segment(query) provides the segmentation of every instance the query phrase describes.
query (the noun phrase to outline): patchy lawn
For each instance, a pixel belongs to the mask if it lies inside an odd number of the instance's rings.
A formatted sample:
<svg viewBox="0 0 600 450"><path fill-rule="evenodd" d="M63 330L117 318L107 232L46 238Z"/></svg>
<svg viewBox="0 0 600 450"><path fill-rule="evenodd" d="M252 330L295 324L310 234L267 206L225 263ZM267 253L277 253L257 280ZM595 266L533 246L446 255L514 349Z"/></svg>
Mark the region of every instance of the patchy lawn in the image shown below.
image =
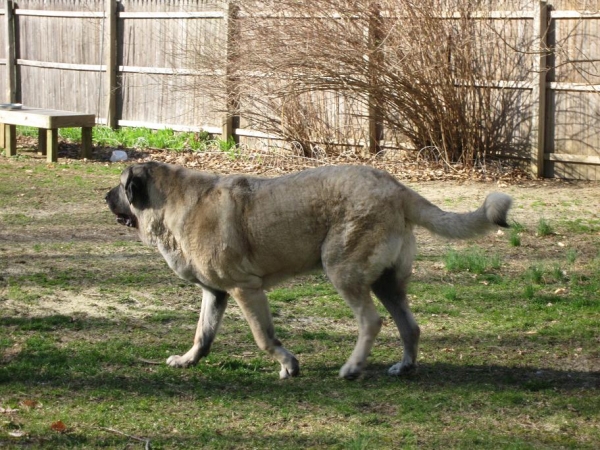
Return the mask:
<svg viewBox="0 0 600 450"><path fill-rule="evenodd" d="M598 448L600 431L600 184L553 181L488 182L442 181L407 183L444 209L463 211L480 205L486 193L499 189L514 197L513 230L469 242L449 242L418 231L419 251L410 292L413 309L422 329L420 371L415 377L395 379L386 375L386 368L402 357L397 331L382 308L386 322L363 377L351 383L336 376L356 340L356 326L351 313L322 275L302 276L270 292L279 339L300 358L301 377L279 381L277 364L257 349L237 306L231 302L211 355L194 368L180 371L163 364L169 354L180 353L191 346L200 300L198 289L178 279L155 250L141 245L132 231L116 224L104 203L104 195L117 181L124 164L69 161L49 165L35 158L0 159L0 447L49 448L188 448L292 448L374 449L391 448Z"/></svg>

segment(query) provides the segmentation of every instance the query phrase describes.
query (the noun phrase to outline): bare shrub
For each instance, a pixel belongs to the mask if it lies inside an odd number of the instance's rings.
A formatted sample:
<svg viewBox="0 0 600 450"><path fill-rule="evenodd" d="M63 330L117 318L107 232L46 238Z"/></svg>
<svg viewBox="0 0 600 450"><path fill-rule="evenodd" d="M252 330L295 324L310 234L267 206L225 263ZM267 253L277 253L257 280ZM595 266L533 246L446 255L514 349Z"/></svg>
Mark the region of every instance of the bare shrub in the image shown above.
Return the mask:
<svg viewBox="0 0 600 450"><path fill-rule="evenodd" d="M458 162L468 166L490 155L516 153L527 144L529 130L528 93L516 88L515 82L526 81L531 70L531 29L515 20L497 20L486 15L491 3L460 0L379 1L317 0L306 2L281 0L242 3L230 23L228 54L225 63L221 53L213 58L205 55L197 62L205 68L224 67L225 75L206 87L215 97L227 96L228 113L243 117L243 126L279 135L302 146L305 155L310 156L314 142L333 152L337 143L353 143L385 140L418 152L426 148L448 164Z"/></svg>

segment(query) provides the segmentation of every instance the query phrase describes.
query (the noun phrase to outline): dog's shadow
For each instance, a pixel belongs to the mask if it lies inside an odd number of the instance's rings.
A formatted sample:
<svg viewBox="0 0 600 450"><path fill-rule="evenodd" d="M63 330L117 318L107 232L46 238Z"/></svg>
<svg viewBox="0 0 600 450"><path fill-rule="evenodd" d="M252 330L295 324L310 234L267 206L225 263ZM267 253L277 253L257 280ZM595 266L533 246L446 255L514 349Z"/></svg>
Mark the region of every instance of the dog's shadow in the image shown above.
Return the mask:
<svg viewBox="0 0 600 450"><path fill-rule="evenodd" d="M236 396L241 391L247 396L263 395L267 385L270 392L286 393L296 391L355 388L366 389L388 388L395 386L410 386L424 392L458 388L481 390L507 390L530 392L549 390L568 391L600 389L600 372L595 370L545 368L530 365L470 364L463 362L421 362L415 374L403 377L394 377L387 374L388 364L372 360L360 378L353 382L341 380L337 376L339 361L318 362L313 360L302 366L300 376L296 379L279 381L277 377L277 365L266 356L257 360L250 358L230 358L224 353L217 354L208 361L202 359L197 367L189 369L169 368L162 359L154 366L129 352L115 352L105 347L109 344L111 331L116 327L131 326L106 319L93 318L79 319L68 316L58 315L38 318L0 317L0 328L27 334L33 341L21 346L0 348L0 383L5 384L59 386L70 385L82 390L104 388L135 392L144 395L177 396L186 391L203 392L205 396L211 393ZM72 333L82 333L91 328L99 328L105 333L106 341L75 349L63 346L55 338L41 338L46 333L54 334L60 329L65 337Z"/></svg>
<svg viewBox="0 0 600 450"><path fill-rule="evenodd" d="M416 373L403 377L392 377L386 374L387 366L378 363L370 365L365 372L364 378L368 380L381 380L386 378L420 386L425 390L430 388L437 390L444 387L468 387L472 389L483 389L487 390L491 388L500 390L509 389L527 391L538 391L552 389L571 391L585 389L600 389L600 372L594 371L568 370L562 370L525 366L513 367L496 364L490 365L479 365L439 362L420 364Z"/></svg>

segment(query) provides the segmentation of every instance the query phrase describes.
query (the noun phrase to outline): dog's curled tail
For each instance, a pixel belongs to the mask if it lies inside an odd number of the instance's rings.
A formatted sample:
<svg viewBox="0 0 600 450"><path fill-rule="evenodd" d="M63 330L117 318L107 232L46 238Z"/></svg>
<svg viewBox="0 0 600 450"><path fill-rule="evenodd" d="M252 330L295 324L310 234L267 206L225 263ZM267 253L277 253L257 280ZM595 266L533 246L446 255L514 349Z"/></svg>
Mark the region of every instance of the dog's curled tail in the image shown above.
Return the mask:
<svg viewBox="0 0 600 450"><path fill-rule="evenodd" d="M467 239L487 232L497 226L508 228L507 215L512 203L511 197L502 193L492 193L487 196L482 206L475 211L464 213L445 212L419 195L415 193L416 197L407 209L406 214L408 220L415 224L422 226L432 232L444 237L458 239Z"/></svg>

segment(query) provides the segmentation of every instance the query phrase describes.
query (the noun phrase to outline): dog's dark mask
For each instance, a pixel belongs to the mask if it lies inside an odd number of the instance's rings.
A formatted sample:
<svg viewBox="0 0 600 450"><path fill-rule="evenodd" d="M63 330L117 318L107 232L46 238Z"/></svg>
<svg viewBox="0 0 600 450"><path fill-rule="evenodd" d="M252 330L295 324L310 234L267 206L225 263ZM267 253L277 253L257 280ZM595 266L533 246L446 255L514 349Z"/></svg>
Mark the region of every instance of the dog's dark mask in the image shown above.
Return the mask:
<svg viewBox="0 0 600 450"><path fill-rule="evenodd" d="M119 185L110 190L105 199L110 209L116 216L117 222L126 226L136 228L138 227L138 222L130 206L132 206L139 210L148 208L149 198L147 183L148 175L145 168L135 167L131 167L125 185Z"/></svg>

